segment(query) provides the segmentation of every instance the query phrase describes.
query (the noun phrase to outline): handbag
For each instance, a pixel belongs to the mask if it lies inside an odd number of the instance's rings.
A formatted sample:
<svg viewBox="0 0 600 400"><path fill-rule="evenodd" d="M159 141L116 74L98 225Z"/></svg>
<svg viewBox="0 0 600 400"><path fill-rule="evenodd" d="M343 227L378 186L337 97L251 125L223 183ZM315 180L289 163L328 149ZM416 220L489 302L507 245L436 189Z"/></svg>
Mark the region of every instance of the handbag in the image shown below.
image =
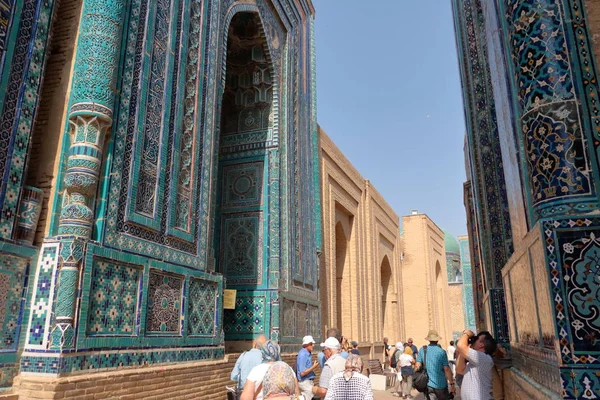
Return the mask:
<svg viewBox="0 0 600 400"><path fill-rule="evenodd" d="M240 390L236 388L235 392L229 391L227 393L227 400L239 400L241 396L241 392Z"/></svg>
<svg viewBox="0 0 600 400"><path fill-rule="evenodd" d="M415 371L413 375L413 388L422 393L425 393L427 390L429 379L427 372L426 364L426 360L427 346L423 346L424 356L423 365L419 371Z"/></svg>

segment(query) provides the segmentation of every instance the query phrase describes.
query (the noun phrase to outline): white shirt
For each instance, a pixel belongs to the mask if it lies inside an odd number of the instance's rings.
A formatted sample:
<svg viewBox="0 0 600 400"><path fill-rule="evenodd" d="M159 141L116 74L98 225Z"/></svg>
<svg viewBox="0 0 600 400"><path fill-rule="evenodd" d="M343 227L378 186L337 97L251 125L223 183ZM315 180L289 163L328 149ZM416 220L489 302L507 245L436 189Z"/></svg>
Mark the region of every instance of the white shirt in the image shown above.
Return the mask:
<svg viewBox="0 0 600 400"><path fill-rule="evenodd" d="M466 367L461 388L461 400L493 400L492 377L492 371L494 364L492 357L487 354L469 348L467 358L469 362Z"/></svg>
<svg viewBox="0 0 600 400"><path fill-rule="evenodd" d="M456 349L454 346L450 345L447 349L447 356L449 360L453 360L455 359L455 355Z"/></svg>
<svg viewBox="0 0 600 400"><path fill-rule="evenodd" d="M412 365L412 363L414 360L412 356L408 354L402 353L404 354L400 355L399 361L400 367L408 367Z"/></svg>
<svg viewBox="0 0 600 400"><path fill-rule="evenodd" d="M271 365L271 364L267 363L263 363L256 366L252 369L248 375L247 380L254 382L254 390L256 391L262 382L267 372ZM257 394L256 400L263 400L263 392L261 387L261 391Z"/></svg>

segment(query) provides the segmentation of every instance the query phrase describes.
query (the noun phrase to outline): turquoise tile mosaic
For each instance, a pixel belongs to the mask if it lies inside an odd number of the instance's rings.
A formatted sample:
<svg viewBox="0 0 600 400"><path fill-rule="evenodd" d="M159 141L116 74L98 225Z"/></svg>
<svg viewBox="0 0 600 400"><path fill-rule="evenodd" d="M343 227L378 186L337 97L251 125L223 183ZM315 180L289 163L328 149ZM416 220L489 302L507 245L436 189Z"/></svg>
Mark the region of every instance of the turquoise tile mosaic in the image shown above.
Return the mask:
<svg viewBox="0 0 600 400"><path fill-rule="evenodd" d="M94 259L92 270L87 327L86 335L125 335L130 336L136 334L136 323L142 271L138 267L118 264L109 260L99 259Z"/></svg>
<svg viewBox="0 0 600 400"><path fill-rule="evenodd" d="M3 62L0 83L0 152L0 175L2 179L0 186L0 238L13 239L21 191L24 185L27 155L44 71L47 56L46 52L52 13L54 6L54 0L24 0L2 4L2 15L0 15L0 31L6 30L8 40L1 45L0 52Z"/></svg>
<svg viewBox="0 0 600 400"><path fill-rule="evenodd" d="M58 265L59 247L59 243L55 243L49 242L42 245L37 265L35 278L33 284L34 291L31 302L31 310L26 341L26 348L46 349L50 327L51 307L54 296L56 277Z"/></svg>
<svg viewBox="0 0 600 400"><path fill-rule="evenodd" d="M314 54L308 55L313 33L305 16L313 11L310 3L286 0L247 2L235 0L131 0L83 0L67 117L57 185L54 189L49 235L42 244L30 286L32 291L20 371L47 374L72 374L223 357L225 335L232 340L246 340L261 332L279 340L279 294L281 280L301 287L312 300L316 299L315 192L319 167L312 160L316 136ZM0 150L0 172L7 176L0 191L0 237L10 238L14 231L31 128L45 56L46 41L53 1L24 0L9 6L17 17L11 32L36 41L22 57L12 39L1 51L13 58L9 76L3 71L1 84L11 93L18 93L16 74L30 65L22 109L7 96L0 98L2 141L10 129L15 133ZM19 342L7 334L13 325L10 305L19 285L0 267L0 314L5 350ZM236 50L227 37L243 24L256 45ZM223 312L224 281L240 289L235 310ZM318 325L318 307L307 299L304 303L305 325L301 332ZM24 218L22 238L29 241L34 223ZM239 56L253 66L244 73L232 63ZM284 258L301 270L301 278L289 279L291 268ZM230 97L233 81L242 94ZM22 113L9 121L7 109ZM38 206L29 200L23 211ZM8 362L1 370L12 376ZM294 217L303 219L299 224L290 223ZM293 240L291 248L283 240Z"/></svg>
<svg viewBox="0 0 600 400"><path fill-rule="evenodd" d="M508 270L506 291L499 282L498 275L506 262L494 254L513 253L507 239L494 241L505 225L507 207L491 207L482 200L509 197L513 222L518 225L521 206L527 217L527 224L516 231L528 230L527 236L540 241L515 255L526 253L532 264L543 262L544 279L535 278L534 293L544 293L544 281L547 286L552 316L544 309L537 310L540 324L531 335L513 318L512 330L517 337L509 337L506 329L494 333L500 341L510 340L514 371L550 391L557 397L567 399L600 397L600 354L597 340L600 336L597 267L600 257L598 209L600 205L597 194L600 171L597 164L600 112L597 106L599 92L597 56L592 45L595 5L581 0L453 0L468 127L468 175L473 187L466 186L472 254L473 293L481 307L481 295L489 295L492 328L505 325L507 312L504 296L510 296L510 314L522 313L515 304L524 301L519 281ZM479 164L486 154L501 154L502 161ZM505 187L494 186L496 172L507 180ZM496 123L505 125L495 135L484 137L497 128ZM504 168L489 168L490 164L499 166L506 161ZM537 243L544 247L543 254L539 254Z"/></svg>
<svg viewBox="0 0 600 400"><path fill-rule="evenodd" d="M34 353L24 353L21 358L20 365L21 371L49 374L74 373L87 373L98 370L103 371L117 370L128 367L141 367L171 363L217 359L224 357L224 347L213 347L211 348L176 348L154 349L136 349L129 351L107 351L88 354L66 354L59 358L54 354L38 355Z"/></svg>
<svg viewBox="0 0 600 400"><path fill-rule="evenodd" d="M0 330L1 334L0 339L0 351L16 351L18 346L20 329L21 329L25 289L26 289L29 260L18 257L6 255L0 255Z"/></svg>
<svg viewBox="0 0 600 400"><path fill-rule="evenodd" d="M188 335L210 336L214 336L216 327L216 316L218 293L218 287L216 284L190 278L188 300Z"/></svg>
<svg viewBox="0 0 600 400"><path fill-rule="evenodd" d="M266 320L269 316L270 308L267 307L267 296L265 295L242 293L238 292L236 300L236 306L235 310L225 310L224 317L224 326L225 334L233 338L252 338L259 334L266 334Z"/></svg>

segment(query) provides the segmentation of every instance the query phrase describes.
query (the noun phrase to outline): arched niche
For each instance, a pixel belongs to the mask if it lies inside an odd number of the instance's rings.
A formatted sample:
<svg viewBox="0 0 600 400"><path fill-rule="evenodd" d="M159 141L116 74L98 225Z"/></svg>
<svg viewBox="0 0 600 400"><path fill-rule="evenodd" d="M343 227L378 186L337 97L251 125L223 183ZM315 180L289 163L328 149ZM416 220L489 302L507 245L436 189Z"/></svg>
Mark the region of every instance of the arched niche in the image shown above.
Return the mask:
<svg viewBox="0 0 600 400"><path fill-rule="evenodd" d="M387 255L385 255L381 261L380 270L381 294L381 318L384 336L393 334L392 330L394 325L393 305L393 301L392 297L394 292L393 285L391 264Z"/></svg>

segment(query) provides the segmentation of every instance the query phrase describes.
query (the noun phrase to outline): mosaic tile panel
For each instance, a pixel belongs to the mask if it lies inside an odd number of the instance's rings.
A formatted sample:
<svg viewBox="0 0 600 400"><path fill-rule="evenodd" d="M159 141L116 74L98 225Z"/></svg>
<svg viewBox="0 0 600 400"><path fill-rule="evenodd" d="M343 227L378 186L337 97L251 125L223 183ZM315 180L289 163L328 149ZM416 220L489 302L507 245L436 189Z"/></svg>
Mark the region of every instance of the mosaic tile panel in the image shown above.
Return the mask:
<svg viewBox="0 0 600 400"><path fill-rule="evenodd" d="M262 282L263 266L263 227L262 214L258 212L222 215L221 234L221 251L220 258L223 273L229 284L258 284Z"/></svg>
<svg viewBox="0 0 600 400"><path fill-rule="evenodd" d="M473 197L474 216L477 221L477 229L479 233L480 263L489 287L500 287L502 283L501 271L513 250L510 219L497 121L489 67L482 7L479 0L455 1L456 32L459 37L459 56L461 60L461 76L464 98L468 100L465 105L469 159Z"/></svg>
<svg viewBox="0 0 600 400"><path fill-rule="evenodd" d="M35 280L33 286L34 290L31 302L31 308L26 341L26 348L39 349L46 349L49 334L52 303L53 303L58 265L59 257L59 243L44 243L41 248L36 270Z"/></svg>
<svg viewBox="0 0 600 400"><path fill-rule="evenodd" d="M146 333L164 333L179 334L180 332L181 321L183 277L162 274L155 271L150 271L148 286L147 316L146 329Z"/></svg>
<svg viewBox="0 0 600 400"><path fill-rule="evenodd" d="M138 308L138 295L140 287L140 281L142 274L142 270L133 266L125 265L110 260L98 259L93 260L88 315L86 334L91 336L96 335L125 335L129 336L137 334L136 329L136 323Z"/></svg>
<svg viewBox="0 0 600 400"><path fill-rule="evenodd" d="M189 309L187 314L188 332L189 335L207 336L215 336L215 329L217 312L218 286L216 283L194 279L190 279L189 284L189 296L188 294Z"/></svg>
<svg viewBox="0 0 600 400"><path fill-rule="evenodd" d="M204 347L200 348L194 347L189 348L183 347L181 348L131 349L127 351L113 351L67 355L60 359L49 354L44 356L36 353L24 353L20 361L21 372L30 372L51 374L68 373L88 373L92 370L116 370L129 367L146 367L152 365L203 360L219 359L224 357L224 347Z"/></svg>
<svg viewBox="0 0 600 400"><path fill-rule="evenodd" d="M27 277L29 262L25 259L4 254L0 254L0 351L15 351L18 345L23 309L25 286L27 282Z"/></svg>
<svg viewBox="0 0 600 400"><path fill-rule="evenodd" d="M595 399L600 398L600 369L567 368L561 368L560 372L563 389L563 399Z"/></svg>
<svg viewBox="0 0 600 400"><path fill-rule="evenodd" d="M240 336L237 337L243 337L243 335L251 335L249 338L257 334L265 334L266 319L268 315L266 307L267 300L266 296L257 294L253 297L245 297L238 292L238 296L236 299L236 306L235 310L225 310L224 315L224 330L226 335L231 334Z"/></svg>
<svg viewBox="0 0 600 400"><path fill-rule="evenodd" d="M230 165L223 166L222 208L238 207L260 206L262 202L263 184L263 162L254 162Z"/></svg>
<svg viewBox="0 0 600 400"><path fill-rule="evenodd" d="M555 297L556 306L563 302L566 307L562 312L558 310L557 317L561 322L565 317L569 325L563 326L563 330L567 329L574 355L595 353L595 357L600 358L600 232L597 225L600 221L596 220L592 221L588 220L578 220L588 226L584 229L559 229L556 233L555 251L560 255L559 269L560 275L553 277L553 281L559 280L562 287L561 295ZM600 364L600 359L594 360ZM557 300L561 298L561 302Z"/></svg>
<svg viewBox="0 0 600 400"><path fill-rule="evenodd" d="M136 128L135 153L133 157L136 170L134 174L136 185L131 188L130 207L136 212L149 218L145 220L133 219L146 226L152 220L151 228L157 229L156 219L160 219L162 199L164 178L164 174L160 173L165 162L167 147L161 144L165 143L169 124L168 119L170 112L171 87L172 75L179 72L173 69L172 52L169 47L175 42L173 27L179 16L171 10L176 8L177 1L159 0L150 9L150 24L148 29L145 53L147 56L143 58L143 67L148 79L142 82L140 107L142 116Z"/></svg>
<svg viewBox="0 0 600 400"><path fill-rule="evenodd" d="M144 50L146 33L155 21L146 17L151 13L146 2L135 0L132 5L133 10L128 29L131 33L124 45L126 49L124 55L131 62L124 64L120 84L122 96L115 131L115 142L120 144L114 147L110 189L108 196L105 245L197 268L206 264L207 246L198 244L200 230L205 238L209 215L195 219L192 215L204 215L208 209L208 177L211 146L203 147L212 142L212 128L203 124L213 123L213 99L210 94L215 85L215 65L210 69L205 65L198 66L200 49L205 60L215 61L208 56L216 51L216 27L214 23L219 9L219 2L194 0L179 2L183 15L191 18L178 19L176 31L180 34L168 44L176 55L167 81L171 81L173 88L179 87L184 89L188 100L185 104L186 110L182 121L178 108L172 106L170 122L164 124L169 130L159 145L168 150L177 145L184 151L160 150L167 155L165 165L180 165L180 169L175 172L167 168L160 175L164 182L164 188L171 188L171 192L160 189L148 192L145 199L156 196L156 201L163 204L156 211L161 217L152 222L139 214L140 224L130 223L126 219L130 188L138 180L133 154L134 139L137 126L137 119L143 105L143 97L139 85L146 73L144 59ZM201 126L195 133L195 140L200 140L191 150L189 146L190 126ZM197 159L207 161L190 169L190 151L197 152ZM168 100L169 104L178 104L184 94L174 90ZM194 208L186 208L183 199L190 196L190 187L202 195L194 196L188 204ZM179 206L169 210L171 202L162 200L164 196L170 196ZM179 85L179 77L185 77L185 84ZM193 71L195 66L200 68L201 73ZM183 30L190 32L203 32L201 36ZM161 13L159 20L163 21L165 16ZM198 118L194 118L195 113L200 111ZM177 159L170 159L175 152ZM208 41L204 34L210 35ZM187 38L189 43L181 42ZM191 111L192 102L195 109Z"/></svg>
<svg viewBox="0 0 600 400"><path fill-rule="evenodd" d="M6 61L2 74L9 74L7 86L1 88L4 96L3 108L0 117L0 174L3 178L0 190L0 237L10 239L14 227L21 187L23 183L27 152L43 74L45 67L47 42L54 1L24 0L22 4L18 29L16 33L13 57Z"/></svg>

